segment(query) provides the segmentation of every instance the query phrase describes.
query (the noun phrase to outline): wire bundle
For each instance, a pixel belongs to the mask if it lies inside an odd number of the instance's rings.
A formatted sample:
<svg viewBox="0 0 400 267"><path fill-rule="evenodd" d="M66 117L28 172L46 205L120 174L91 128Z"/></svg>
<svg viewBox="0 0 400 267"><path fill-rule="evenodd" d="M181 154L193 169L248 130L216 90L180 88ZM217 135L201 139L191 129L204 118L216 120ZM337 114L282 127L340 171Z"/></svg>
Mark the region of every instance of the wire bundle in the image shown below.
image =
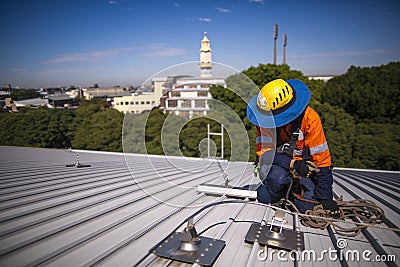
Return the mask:
<svg viewBox="0 0 400 267"><path fill-rule="evenodd" d="M378 224L382 223L385 219L384 211L373 202L365 199L357 199L348 201L338 200L337 202L340 212L340 216L338 219L334 219L329 216L326 210L324 210L321 204L315 206L313 210L309 210L303 215L298 215L302 217L301 223L305 226L310 227L324 229L331 225L339 235L351 237L358 235L362 229ZM356 226L352 227L347 227L343 226L343 223L350 224L344 220L348 218L351 219ZM293 208L294 204L289 203ZM359 220L357 223L357 217Z"/></svg>

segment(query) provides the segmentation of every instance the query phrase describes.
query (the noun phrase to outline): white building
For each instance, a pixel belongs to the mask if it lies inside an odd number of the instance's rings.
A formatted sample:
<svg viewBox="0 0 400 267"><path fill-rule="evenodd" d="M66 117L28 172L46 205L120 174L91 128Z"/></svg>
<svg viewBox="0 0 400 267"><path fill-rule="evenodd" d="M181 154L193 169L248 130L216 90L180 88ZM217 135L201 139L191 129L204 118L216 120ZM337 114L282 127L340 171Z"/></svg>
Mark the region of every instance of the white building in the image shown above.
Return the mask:
<svg viewBox="0 0 400 267"><path fill-rule="evenodd" d="M209 90L212 85L218 85L226 87L225 79L221 78L204 78L186 77L184 78L177 79L170 89L166 92L162 107L165 111L172 112L176 115L192 118L194 116L200 116L207 115L207 111L209 111L208 100L213 99Z"/></svg>
<svg viewBox="0 0 400 267"><path fill-rule="evenodd" d="M160 106L160 101L167 78L163 77L156 77L152 79L152 84L153 92L137 92L127 96L114 97L112 103L112 107L120 111L125 113L129 112L130 113L139 114L144 111L148 111L155 107Z"/></svg>
<svg viewBox="0 0 400 267"><path fill-rule="evenodd" d="M210 46L210 42L205 32L201 42L200 57L200 77L187 77L183 76L179 77L171 77L170 82L166 84L166 89L163 95L163 99L161 102L161 108L168 112L172 112L176 115L192 118L194 116L205 116L209 110L208 100L212 99L210 88L213 85L217 85L226 87L226 83L224 78L213 78L211 70L212 68L212 51Z"/></svg>
<svg viewBox="0 0 400 267"><path fill-rule="evenodd" d="M212 68L212 52L209 39L208 38L207 39L206 32L204 32L204 36L201 42L200 57L200 61L201 77L204 78L211 78L212 76L211 70Z"/></svg>
<svg viewBox="0 0 400 267"><path fill-rule="evenodd" d="M325 82L326 82L331 79L335 77L336 76L328 75L316 75L312 76L308 76L307 75L308 79L313 80L321 80Z"/></svg>

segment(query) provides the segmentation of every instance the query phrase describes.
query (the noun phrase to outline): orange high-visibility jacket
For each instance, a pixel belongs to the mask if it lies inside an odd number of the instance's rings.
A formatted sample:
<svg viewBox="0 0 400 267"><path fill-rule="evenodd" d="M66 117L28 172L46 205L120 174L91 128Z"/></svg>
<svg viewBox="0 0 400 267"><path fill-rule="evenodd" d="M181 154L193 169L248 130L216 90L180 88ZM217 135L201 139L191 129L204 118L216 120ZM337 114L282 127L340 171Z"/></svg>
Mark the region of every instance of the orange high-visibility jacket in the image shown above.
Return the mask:
<svg viewBox="0 0 400 267"><path fill-rule="evenodd" d="M316 112L312 108L308 106L305 111L300 128L300 134L295 147L293 158L300 161L304 155L308 154L310 160L319 167L331 167L331 158L325 135L323 131L321 120ZM283 144L278 144L276 139L277 139L272 130L267 128L263 128L256 126L256 152L259 157L265 152L269 150L274 149ZM291 123L276 129L276 135L280 135L281 143L290 143L291 131Z"/></svg>

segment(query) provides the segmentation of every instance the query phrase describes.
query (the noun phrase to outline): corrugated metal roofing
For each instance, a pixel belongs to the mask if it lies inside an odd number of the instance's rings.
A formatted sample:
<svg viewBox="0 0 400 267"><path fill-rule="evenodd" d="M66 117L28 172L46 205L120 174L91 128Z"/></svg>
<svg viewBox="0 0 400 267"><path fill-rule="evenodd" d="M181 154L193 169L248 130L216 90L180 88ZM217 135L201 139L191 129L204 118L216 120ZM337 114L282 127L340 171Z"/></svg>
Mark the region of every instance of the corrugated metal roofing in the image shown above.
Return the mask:
<svg viewBox="0 0 400 267"><path fill-rule="evenodd" d="M1 168L0 189L0 266L93 266L156 266L163 265L182 266L187 264L158 257L149 250L168 235L188 217L209 203L225 199L198 193L195 188L199 183L214 182L224 183L221 171L216 161L173 157L130 155L125 158L123 154L94 152L8 147L0 147ZM196 230L204 236L224 240L227 244L213 265L218 266L355 266L398 265L400 254L400 232L370 227L357 236L349 238L338 236L331 227L326 230L303 227L294 216L286 215L287 228L296 228L304 233L305 249L314 251L318 257L314 260L281 261L276 250L272 257L262 261L264 247L245 243L244 240L252 222L270 222L274 213L271 208L253 203L227 203L210 207L195 217ZM344 169L334 169L334 191L336 196L343 196L345 200L363 198L372 200L384 209L387 219L382 226L399 229L400 223L400 173ZM352 259L332 260L339 254L325 255L322 260L317 260L324 249L337 249L337 240L348 244L341 252L356 251L361 253L370 250L369 258L374 259L376 255L395 255L396 262L379 263L362 259L358 261ZM220 162L228 174L239 185L259 182L253 179L252 164ZM77 153L82 164L91 164L86 168L65 167L75 162ZM185 224L177 230L182 232Z"/></svg>

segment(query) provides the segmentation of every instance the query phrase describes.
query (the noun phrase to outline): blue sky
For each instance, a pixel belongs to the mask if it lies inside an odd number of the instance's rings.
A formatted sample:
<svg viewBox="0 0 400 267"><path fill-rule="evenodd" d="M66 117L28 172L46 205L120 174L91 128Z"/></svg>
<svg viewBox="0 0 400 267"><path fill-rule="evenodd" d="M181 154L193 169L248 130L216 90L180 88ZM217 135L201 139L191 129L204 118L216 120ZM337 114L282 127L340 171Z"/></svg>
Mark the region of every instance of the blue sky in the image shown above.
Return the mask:
<svg viewBox="0 0 400 267"><path fill-rule="evenodd" d="M126 85L138 85L162 69L185 62L199 60L200 42L206 30L213 52L213 61L228 65L239 70L243 70L261 63L273 63L273 24L279 24L277 61L281 65L283 58L282 36L285 32L288 36L287 49L287 63L293 69L299 70L308 75L336 75L345 73L350 66L376 66L400 59L400 0L353 0L349 1L295 0L216 0L212 1L154 0L141 1L127 0L1 0L0 5L1 14L0 19L1 45L0 50L0 83L24 87L41 87L78 85L87 86L97 83L101 86Z"/></svg>

